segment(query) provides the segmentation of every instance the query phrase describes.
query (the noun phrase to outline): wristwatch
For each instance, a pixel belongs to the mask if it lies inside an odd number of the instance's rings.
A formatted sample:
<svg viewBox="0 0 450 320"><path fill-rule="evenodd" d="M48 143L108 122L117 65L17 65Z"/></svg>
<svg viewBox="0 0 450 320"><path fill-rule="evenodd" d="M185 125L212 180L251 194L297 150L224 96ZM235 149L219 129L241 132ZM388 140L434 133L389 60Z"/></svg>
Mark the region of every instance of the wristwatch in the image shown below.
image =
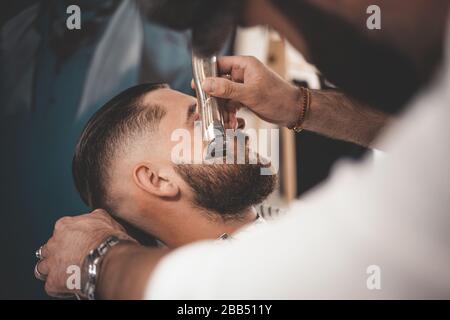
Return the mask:
<svg viewBox="0 0 450 320"><path fill-rule="evenodd" d="M89 300L95 300L96 283L98 279L100 267L104 256L105 256L109 249L113 247L122 241L116 236L109 236L96 248L90 251L90 252L83 261L83 265L81 271L81 287L82 297Z"/></svg>

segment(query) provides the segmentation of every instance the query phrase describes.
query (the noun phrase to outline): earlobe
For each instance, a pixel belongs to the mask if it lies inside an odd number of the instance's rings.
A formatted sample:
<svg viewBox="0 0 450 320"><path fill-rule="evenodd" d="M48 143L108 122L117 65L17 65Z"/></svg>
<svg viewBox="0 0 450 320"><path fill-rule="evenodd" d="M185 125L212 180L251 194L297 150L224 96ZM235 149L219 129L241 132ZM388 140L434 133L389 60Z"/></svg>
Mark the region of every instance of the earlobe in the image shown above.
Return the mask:
<svg viewBox="0 0 450 320"><path fill-rule="evenodd" d="M174 183L170 177L170 175L166 173L164 169L156 168L148 163L140 163L135 167L133 175L134 181L137 186L144 191L153 195L161 197L175 197L179 194L179 189L178 185Z"/></svg>
<svg viewBox="0 0 450 320"><path fill-rule="evenodd" d="M170 179L164 178L161 177L162 183L161 181L160 188L161 196L173 198L179 195L179 189L178 185L174 184Z"/></svg>

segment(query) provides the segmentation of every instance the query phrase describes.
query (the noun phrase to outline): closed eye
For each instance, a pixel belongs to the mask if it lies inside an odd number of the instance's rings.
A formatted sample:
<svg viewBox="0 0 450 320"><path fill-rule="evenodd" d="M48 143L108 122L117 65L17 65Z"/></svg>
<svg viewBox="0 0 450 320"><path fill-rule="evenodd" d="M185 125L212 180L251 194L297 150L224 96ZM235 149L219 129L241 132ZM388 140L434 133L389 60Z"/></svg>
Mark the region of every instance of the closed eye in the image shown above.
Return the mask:
<svg viewBox="0 0 450 320"><path fill-rule="evenodd" d="M186 120L188 124L190 121L196 113L197 109L197 106L195 102L194 104L193 104L188 108L187 112L187 116Z"/></svg>

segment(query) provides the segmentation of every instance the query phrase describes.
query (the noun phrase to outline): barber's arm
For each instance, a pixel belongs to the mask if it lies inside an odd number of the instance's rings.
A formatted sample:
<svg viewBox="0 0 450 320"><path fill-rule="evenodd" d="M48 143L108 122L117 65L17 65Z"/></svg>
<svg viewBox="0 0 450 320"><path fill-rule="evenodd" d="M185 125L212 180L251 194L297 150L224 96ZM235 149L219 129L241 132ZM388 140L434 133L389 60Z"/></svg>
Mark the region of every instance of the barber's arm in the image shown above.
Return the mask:
<svg viewBox="0 0 450 320"><path fill-rule="evenodd" d="M168 249L150 249L139 244L125 232L124 228L119 224L104 210L96 210L91 213L75 217L66 217L61 219L56 223L53 235L42 248L43 259L37 265L38 272L45 278L45 289L48 294L55 297L64 297L71 294L83 295L82 290L69 288L66 283L70 275L67 271L69 266L79 266L81 271L81 278L86 279L86 271L83 265L90 251L98 247L106 239L112 236L119 240L117 244L107 250L106 254L102 257L96 274L95 297L102 299L139 299L143 297L149 277L159 260L168 253ZM84 288L86 280L82 280L80 285Z"/></svg>
<svg viewBox="0 0 450 320"><path fill-rule="evenodd" d="M303 99L303 92L277 75L255 58L240 56L222 57L218 61L221 74L230 76L231 80L224 78L212 78L205 80L203 87L205 91L214 96L229 100L229 105L234 108L243 106L247 107L264 120L282 126L291 127L295 126L298 120ZM385 126L390 119L387 115L357 101L336 90L311 90L311 103L302 125L303 129L327 136L336 139L355 143L364 146L371 147L380 130Z"/></svg>
<svg viewBox="0 0 450 320"><path fill-rule="evenodd" d="M135 300L144 298L146 287L150 276L158 263L169 251L168 249L153 249L130 243L124 243L114 248L106 255L100 271L100 278L96 292L97 298L104 299L131 299Z"/></svg>

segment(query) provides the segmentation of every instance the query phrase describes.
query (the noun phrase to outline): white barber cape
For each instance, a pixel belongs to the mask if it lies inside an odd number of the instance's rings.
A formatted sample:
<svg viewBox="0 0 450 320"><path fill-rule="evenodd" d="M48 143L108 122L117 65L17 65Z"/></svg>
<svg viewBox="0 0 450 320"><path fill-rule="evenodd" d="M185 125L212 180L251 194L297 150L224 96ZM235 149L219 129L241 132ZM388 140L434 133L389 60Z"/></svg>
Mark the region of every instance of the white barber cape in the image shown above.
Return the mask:
<svg viewBox="0 0 450 320"><path fill-rule="evenodd" d="M450 46L450 34L447 44L446 62L441 67L441 72L426 92L417 97L399 122L382 137L380 143L388 154L373 167L370 159L358 165L344 162L337 165L329 182L295 203L286 214L275 220L259 226L238 241L220 247L208 241L194 244L176 250L161 261L149 280L145 298L150 299L343 299L450 298Z"/></svg>

